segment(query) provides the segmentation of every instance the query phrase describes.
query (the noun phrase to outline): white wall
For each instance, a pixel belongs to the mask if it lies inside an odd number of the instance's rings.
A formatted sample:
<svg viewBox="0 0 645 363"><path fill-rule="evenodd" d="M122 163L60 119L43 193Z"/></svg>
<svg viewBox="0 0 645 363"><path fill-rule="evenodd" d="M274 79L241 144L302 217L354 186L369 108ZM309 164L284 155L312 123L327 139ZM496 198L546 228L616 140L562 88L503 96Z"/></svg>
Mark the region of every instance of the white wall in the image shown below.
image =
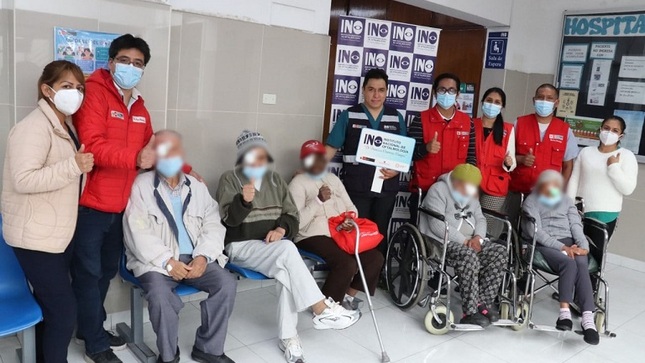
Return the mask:
<svg viewBox="0 0 645 363"><path fill-rule="evenodd" d="M220 17L231 18L246 21L269 25L274 25L302 30L315 33L327 35L329 26L331 0L167 0L174 10L181 10Z"/></svg>
<svg viewBox="0 0 645 363"><path fill-rule="evenodd" d="M488 27L507 26L510 24L511 14L513 7L514 0L488 0L484 1L476 0L465 1L443 0L395 0L397 1L432 11L468 21Z"/></svg>

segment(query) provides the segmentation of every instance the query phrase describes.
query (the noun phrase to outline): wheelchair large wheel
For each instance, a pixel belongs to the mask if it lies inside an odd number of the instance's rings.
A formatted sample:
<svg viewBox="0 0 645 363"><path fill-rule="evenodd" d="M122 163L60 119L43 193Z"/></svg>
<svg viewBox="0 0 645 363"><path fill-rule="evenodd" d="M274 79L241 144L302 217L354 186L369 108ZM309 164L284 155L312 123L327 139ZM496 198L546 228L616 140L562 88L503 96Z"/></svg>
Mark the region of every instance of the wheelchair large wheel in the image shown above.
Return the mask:
<svg viewBox="0 0 645 363"><path fill-rule="evenodd" d="M516 318L522 318L523 320L521 324L517 324L511 325L511 329L518 331L525 329L528 325L529 321L529 303L526 301L522 301L520 305L515 313Z"/></svg>
<svg viewBox="0 0 645 363"><path fill-rule="evenodd" d="M428 332L434 335L441 335L445 334L450 330L450 326L448 322L448 310L445 306L441 305L437 306L435 310L439 319L441 319L441 324L436 320L431 310L427 313L424 320L424 324ZM451 310L449 313L450 314L449 319L450 321L454 321L454 316Z"/></svg>
<svg viewBox="0 0 645 363"><path fill-rule="evenodd" d="M426 255L425 243L423 237L416 227L408 223L397 230L390 241L386 258L386 279L389 293L395 305L401 309L406 310L412 307L421 299L424 289L426 273L426 268L424 259Z"/></svg>

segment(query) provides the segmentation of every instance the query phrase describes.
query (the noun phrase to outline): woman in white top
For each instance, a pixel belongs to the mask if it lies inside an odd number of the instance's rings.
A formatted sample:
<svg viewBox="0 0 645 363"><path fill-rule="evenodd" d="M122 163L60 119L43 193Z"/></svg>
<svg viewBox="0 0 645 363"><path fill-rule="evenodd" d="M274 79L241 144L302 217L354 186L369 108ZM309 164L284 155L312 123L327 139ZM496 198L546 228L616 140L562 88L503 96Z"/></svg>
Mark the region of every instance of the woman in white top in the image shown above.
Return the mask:
<svg viewBox="0 0 645 363"><path fill-rule="evenodd" d="M620 148L620 140L624 137L626 126L624 119L618 116L611 116L602 122L599 135L600 145L587 147L581 150L575 162L572 174L567 187L567 193L571 198L582 197L585 203L585 216L596 219L607 224L610 238L613 233L618 216L622 208L623 197L632 194L637 184L638 165L634 153L627 149ZM601 250L604 246L598 246Z"/></svg>
<svg viewBox="0 0 645 363"><path fill-rule="evenodd" d="M302 145L300 156L305 172L294 177L289 185L290 192L299 211L299 232L295 239L297 247L322 257L326 262L330 270L322 290L323 294L331 297L336 301L341 301L345 308L354 310L358 309L358 299L353 299L358 291L363 289L356 259L353 255L342 250L330 236L328 219L349 211L357 212L341 180L336 176L330 173L326 173L327 163L325 156L326 150L324 145L316 140L309 140ZM385 257L375 248L361 253L360 257L370 293L374 293ZM347 222L340 226L347 231L354 228L351 223Z"/></svg>

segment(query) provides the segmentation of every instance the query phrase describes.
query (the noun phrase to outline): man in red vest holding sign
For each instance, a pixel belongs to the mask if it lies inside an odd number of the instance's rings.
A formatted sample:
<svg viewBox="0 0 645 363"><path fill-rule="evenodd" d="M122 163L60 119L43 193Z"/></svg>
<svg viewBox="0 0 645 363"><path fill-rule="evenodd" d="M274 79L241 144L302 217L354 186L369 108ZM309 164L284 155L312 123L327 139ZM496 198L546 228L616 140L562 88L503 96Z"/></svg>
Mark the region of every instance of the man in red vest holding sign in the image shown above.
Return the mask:
<svg viewBox="0 0 645 363"><path fill-rule="evenodd" d="M554 116L559 100L559 90L551 84L543 84L536 89L534 100L535 113L519 117L515 125L515 134L517 167L511 175L510 190L519 193L529 193L541 172L548 169L555 170L562 173L566 183L568 181L573 169L573 162L578 153L578 147L572 131L566 122Z"/></svg>
<svg viewBox="0 0 645 363"><path fill-rule="evenodd" d="M414 118L409 125L408 135L416 140L415 150L413 156L414 161L412 178L410 184L411 197L410 202L411 220L416 223L416 215L418 204L418 187L425 194L441 175L453 170L455 166L465 163L476 165L475 127L470 117L456 108L456 99L459 93L461 82L455 74L445 73L436 77L433 87L433 95L437 102L435 106L421 113L420 117Z"/></svg>

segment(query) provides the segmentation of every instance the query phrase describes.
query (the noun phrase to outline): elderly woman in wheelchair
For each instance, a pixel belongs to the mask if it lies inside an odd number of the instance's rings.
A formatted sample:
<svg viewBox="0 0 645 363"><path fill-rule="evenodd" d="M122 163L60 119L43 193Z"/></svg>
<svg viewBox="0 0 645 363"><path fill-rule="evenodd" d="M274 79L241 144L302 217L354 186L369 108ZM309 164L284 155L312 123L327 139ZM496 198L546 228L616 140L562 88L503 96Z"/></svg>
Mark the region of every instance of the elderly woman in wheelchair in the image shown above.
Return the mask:
<svg viewBox="0 0 645 363"><path fill-rule="evenodd" d="M558 292L560 304L560 312L556 324L556 329L564 331L571 331L573 324L570 308L570 304L574 302L574 295L581 308L582 314L582 332L585 342L595 345L599 343L599 335L595 325L593 312L595 308L594 293L589 272L589 260L588 255L590 247L589 242L584 232L581 217L573 201L563 193L564 181L561 173L551 170L546 170L540 175L532 193L525 200L522 208L525 216L522 220L522 229L529 238L534 238L535 246L532 258L532 265L547 272L559 275Z"/></svg>
<svg viewBox="0 0 645 363"><path fill-rule="evenodd" d="M469 164L460 164L450 173L442 175L437 182L430 188L421 208L444 216L444 222L427 214L421 214L419 229L422 233L437 241L443 241L447 229L448 242L445 246L445 262L454 269L459 280L460 292L462 298L463 316L460 323L485 327L500 319L494 307L495 298L497 297L507 263L508 256L506 247L486 239L487 220L483 213L477 197L478 189L482 177L478 168Z"/></svg>

